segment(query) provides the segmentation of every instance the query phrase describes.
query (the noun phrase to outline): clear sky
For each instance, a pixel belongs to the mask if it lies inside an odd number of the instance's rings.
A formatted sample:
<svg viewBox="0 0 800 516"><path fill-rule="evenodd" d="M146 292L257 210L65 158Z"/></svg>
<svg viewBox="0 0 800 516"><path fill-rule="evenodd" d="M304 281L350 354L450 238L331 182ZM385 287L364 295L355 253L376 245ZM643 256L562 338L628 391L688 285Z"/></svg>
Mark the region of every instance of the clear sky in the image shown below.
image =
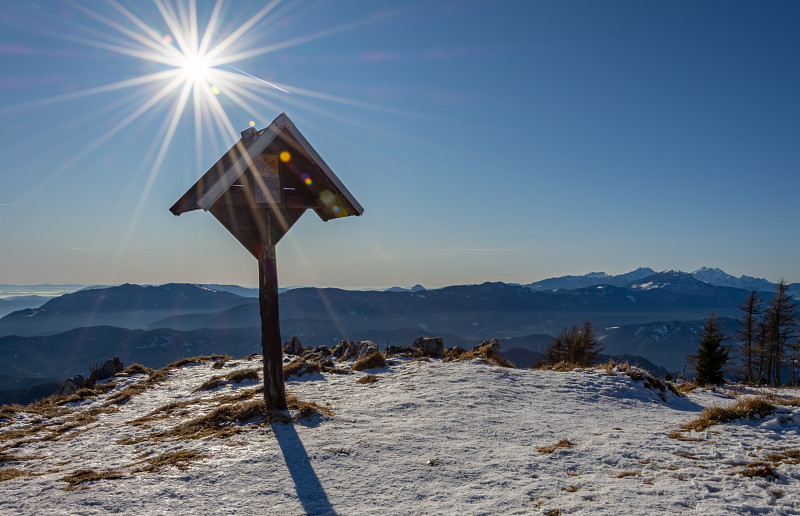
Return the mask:
<svg viewBox="0 0 800 516"><path fill-rule="evenodd" d="M365 215L324 222L308 211L278 246L279 283L354 288L422 284L428 287L488 281L529 282L552 276L602 271L621 274L640 266L691 271L704 265L772 280L800 281L800 1L392 1L237 1L184 3L134 1L84 2L1 0L0 17L0 283L257 283L256 262L210 214L197 211L174 217L168 209L251 124L263 128L284 111L364 207Z"/></svg>

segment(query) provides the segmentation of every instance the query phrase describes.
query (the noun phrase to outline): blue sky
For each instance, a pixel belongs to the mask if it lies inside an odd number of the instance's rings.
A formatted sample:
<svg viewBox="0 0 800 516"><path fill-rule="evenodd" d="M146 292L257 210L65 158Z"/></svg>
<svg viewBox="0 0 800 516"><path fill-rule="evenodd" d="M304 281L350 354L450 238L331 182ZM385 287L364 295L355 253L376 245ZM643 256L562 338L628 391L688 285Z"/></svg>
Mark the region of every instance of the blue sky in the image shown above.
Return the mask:
<svg viewBox="0 0 800 516"><path fill-rule="evenodd" d="M800 177L800 4L793 1L749 2L725 1L417 1L280 1L218 53L236 59L212 68L198 83L178 117L180 86L156 102L169 79L119 87L156 73L176 72L176 65L150 60L143 38L178 49L182 20L192 19L190 4L165 2L160 9L179 21L171 28L155 2L118 3L0 1L0 283L144 283L187 282L256 284L256 261L207 213L200 211L174 217L167 209L229 147L252 120L261 129L284 110L366 210L363 216L325 222L307 212L277 247L280 284L358 288L421 284L429 287L488 281L527 282L552 276L600 271L623 273L640 266L691 271L704 265L772 280L800 281L800 241L798 237ZM209 41L211 49L263 11L269 2L239 0L222 3ZM229 121L228 129L194 115L194 96L202 103L213 97ZM241 71L280 86L291 93L249 81L250 100L237 104L236 77ZM196 2L199 40L214 15L214 2ZM224 72L229 87L216 80Z"/></svg>

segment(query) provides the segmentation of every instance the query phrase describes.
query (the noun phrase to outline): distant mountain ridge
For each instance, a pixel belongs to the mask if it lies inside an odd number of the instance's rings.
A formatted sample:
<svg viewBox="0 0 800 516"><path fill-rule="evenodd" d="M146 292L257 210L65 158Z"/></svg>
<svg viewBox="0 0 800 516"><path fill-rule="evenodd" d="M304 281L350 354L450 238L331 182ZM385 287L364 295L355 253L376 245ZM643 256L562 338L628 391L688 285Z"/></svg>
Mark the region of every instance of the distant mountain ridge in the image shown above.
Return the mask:
<svg viewBox="0 0 800 516"><path fill-rule="evenodd" d="M550 278L525 285L535 291L583 288L601 285L608 285L622 287L628 286L637 281L659 273L647 267L640 267L633 271L618 275L610 275L603 272L593 272L583 275L572 275ZM702 282L716 286L734 288L750 291L754 290L758 292L774 292L778 285L765 279L743 275L738 278L729 274L718 268L709 268L704 266L691 273L673 270L661 272L688 275ZM796 297L800 297L800 283L788 284L790 292Z"/></svg>

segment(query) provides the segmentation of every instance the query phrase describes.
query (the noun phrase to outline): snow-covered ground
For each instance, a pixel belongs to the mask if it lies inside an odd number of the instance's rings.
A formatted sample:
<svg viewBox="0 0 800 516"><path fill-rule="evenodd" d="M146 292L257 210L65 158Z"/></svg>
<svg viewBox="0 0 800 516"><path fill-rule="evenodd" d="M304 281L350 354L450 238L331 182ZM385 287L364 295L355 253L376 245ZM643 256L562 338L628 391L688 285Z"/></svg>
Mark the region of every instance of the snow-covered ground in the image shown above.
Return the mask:
<svg viewBox="0 0 800 516"><path fill-rule="evenodd" d="M729 405L737 400L730 392L697 390L683 398L651 388L619 371L610 376L605 370L563 372L508 369L475 361L459 362L392 360L387 368L349 374L313 374L288 380L287 389L300 399L331 408L334 414L280 423L248 426L235 435L213 438L154 438L154 434L206 413L232 394L253 391L260 382L225 383L214 390L193 391L213 376L260 367L260 358L233 360L216 370L211 362L191 364L170 372L166 380L116 406L119 412L102 411L71 428L55 425L35 435L16 436L12 432L61 421L105 404L110 395L147 377L143 374L117 379L117 387L99 397L71 404L73 411L48 421L22 411L0 425L0 473L13 469L36 474L0 481L0 514L541 514L741 514L800 514L800 466L787 457L770 463L767 455L800 449L800 408L785 407L762 419L737 420L683 436L694 440L676 440L667 434L696 417L706 405ZM169 453L189 451L202 453L159 471L134 471ZM89 481L69 487L62 479L80 470L115 473L118 478ZM136 426L128 423L172 402L180 404L169 416ZM777 478L737 474L754 461L770 464ZM379 377L374 384L355 383L368 373ZM573 446L544 450L566 439ZM779 390L778 396L798 396L799 391Z"/></svg>

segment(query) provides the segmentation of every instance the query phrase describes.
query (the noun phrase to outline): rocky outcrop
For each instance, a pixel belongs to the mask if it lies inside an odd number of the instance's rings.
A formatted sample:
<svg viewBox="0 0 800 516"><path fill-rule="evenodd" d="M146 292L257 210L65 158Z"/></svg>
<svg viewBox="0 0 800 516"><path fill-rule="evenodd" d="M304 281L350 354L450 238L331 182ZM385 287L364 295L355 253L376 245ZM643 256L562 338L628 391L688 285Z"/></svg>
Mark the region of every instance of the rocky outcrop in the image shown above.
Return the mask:
<svg viewBox="0 0 800 516"><path fill-rule="evenodd" d="M488 355L499 355L500 351L500 344L497 338L492 338L481 343L473 348L473 351L477 351L481 350L485 351Z"/></svg>
<svg viewBox="0 0 800 516"><path fill-rule="evenodd" d="M348 360L355 359L357 360L375 352L379 352L377 345L373 342L368 340L360 341L347 341L346 340L338 343L331 351L333 357L339 360Z"/></svg>
<svg viewBox="0 0 800 516"><path fill-rule="evenodd" d="M59 396L66 396L70 395L87 386L86 378L81 375L77 375L73 377L65 380L62 385L61 389L58 393Z"/></svg>
<svg viewBox="0 0 800 516"><path fill-rule="evenodd" d="M386 355L391 356L412 357L416 356L418 352L413 347L407 346L386 346Z"/></svg>
<svg viewBox="0 0 800 516"><path fill-rule="evenodd" d="M284 344L283 351L286 354L291 355L295 355L299 356L303 353L304 349L300 341L299 337L293 336Z"/></svg>
<svg viewBox="0 0 800 516"><path fill-rule="evenodd" d="M442 337L419 337L414 340L413 347L416 349L424 356L436 358L444 358L444 343Z"/></svg>
<svg viewBox="0 0 800 516"><path fill-rule="evenodd" d="M87 386L92 386L98 381L113 377L113 376L124 370L124 366L119 357L114 357L113 359L109 359L101 366L93 369L87 382Z"/></svg>

